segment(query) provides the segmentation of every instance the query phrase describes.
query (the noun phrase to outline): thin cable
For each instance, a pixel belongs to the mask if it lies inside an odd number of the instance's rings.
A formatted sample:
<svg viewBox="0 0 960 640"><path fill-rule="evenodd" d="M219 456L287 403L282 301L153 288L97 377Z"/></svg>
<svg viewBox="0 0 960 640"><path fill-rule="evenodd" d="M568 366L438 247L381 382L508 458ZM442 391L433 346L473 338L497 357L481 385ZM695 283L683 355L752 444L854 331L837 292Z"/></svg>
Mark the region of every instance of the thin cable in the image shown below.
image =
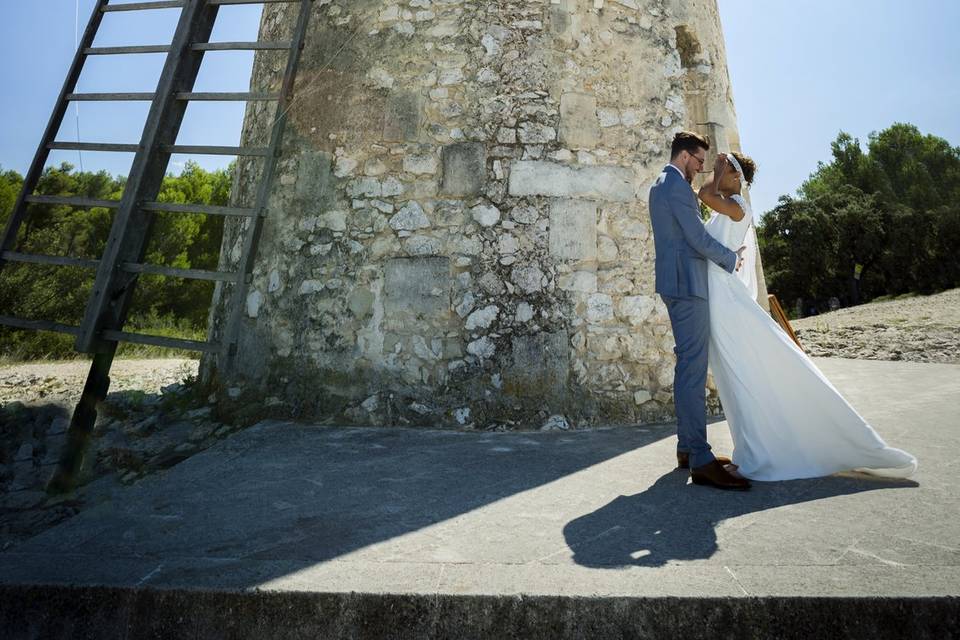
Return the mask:
<svg viewBox="0 0 960 640"><path fill-rule="evenodd" d="M79 27L79 0L76 0L75 5L75 49L79 48L79 35L78 31ZM80 143L80 125L79 102L74 100L75 112L75 118L77 142ZM82 151L78 149L78 153L80 172L83 173L84 171L82 156Z"/></svg>

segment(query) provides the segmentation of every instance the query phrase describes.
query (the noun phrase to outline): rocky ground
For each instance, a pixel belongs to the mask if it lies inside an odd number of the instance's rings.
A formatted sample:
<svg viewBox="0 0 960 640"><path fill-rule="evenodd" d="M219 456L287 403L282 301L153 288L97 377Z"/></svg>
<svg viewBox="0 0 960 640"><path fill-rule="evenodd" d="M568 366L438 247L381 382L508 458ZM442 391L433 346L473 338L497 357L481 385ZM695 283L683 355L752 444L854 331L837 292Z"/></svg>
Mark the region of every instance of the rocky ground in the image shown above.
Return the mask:
<svg viewBox="0 0 960 640"><path fill-rule="evenodd" d="M914 361L960 364L960 288L927 296L916 296L871 303L797 320L791 323L804 349L812 356L840 357L857 359Z"/></svg>
<svg viewBox="0 0 960 640"><path fill-rule="evenodd" d="M31 363L0 367L0 551L102 499L117 485L128 484L145 475L160 472L205 449L237 428L215 420L216 405L209 399L198 396L192 382L197 370L197 361L168 359L164 360L118 360L111 373L111 392L99 408L94 440L81 475L81 487L70 496L48 497L43 487L51 475L61 453L72 409L82 390L89 363L82 361Z"/></svg>

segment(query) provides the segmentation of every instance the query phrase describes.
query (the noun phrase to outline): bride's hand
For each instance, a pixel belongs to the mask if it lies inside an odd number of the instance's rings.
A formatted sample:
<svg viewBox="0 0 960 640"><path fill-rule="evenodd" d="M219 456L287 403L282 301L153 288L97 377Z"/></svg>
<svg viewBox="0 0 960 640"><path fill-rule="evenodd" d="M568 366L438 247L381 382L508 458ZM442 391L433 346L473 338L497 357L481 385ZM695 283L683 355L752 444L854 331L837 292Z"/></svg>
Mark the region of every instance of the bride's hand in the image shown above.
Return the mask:
<svg viewBox="0 0 960 640"><path fill-rule="evenodd" d="M714 164L714 180L718 182L720 177L724 173L727 163L726 159L725 154L719 153L716 156Z"/></svg>

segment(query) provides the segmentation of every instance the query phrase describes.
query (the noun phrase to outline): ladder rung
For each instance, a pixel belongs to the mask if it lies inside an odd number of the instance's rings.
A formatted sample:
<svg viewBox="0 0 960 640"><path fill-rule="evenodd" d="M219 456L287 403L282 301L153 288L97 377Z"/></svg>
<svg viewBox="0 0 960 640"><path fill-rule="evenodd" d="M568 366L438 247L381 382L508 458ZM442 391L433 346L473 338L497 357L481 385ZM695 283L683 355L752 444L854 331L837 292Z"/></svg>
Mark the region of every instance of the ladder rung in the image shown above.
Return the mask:
<svg viewBox="0 0 960 640"><path fill-rule="evenodd" d="M274 101L279 99L279 94L273 93L239 92L181 92L176 94L176 99L181 100L212 101Z"/></svg>
<svg viewBox="0 0 960 640"><path fill-rule="evenodd" d="M80 332L80 328L78 327L46 320L31 320L9 316L0 316L0 324L23 329L52 331L71 334L77 336Z"/></svg>
<svg viewBox="0 0 960 640"><path fill-rule="evenodd" d="M172 153L216 155L243 156L267 156L271 153L269 147L251 147L217 146L179 145L161 145L161 149L165 152Z"/></svg>
<svg viewBox="0 0 960 640"><path fill-rule="evenodd" d="M233 216L244 217L254 217L256 214L254 209L248 208L192 204L181 204L154 202L146 202L141 205L140 209L144 211L155 211L181 213L199 213L211 215Z"/></svg>
<svg viewBox="0 0 960 640"><path fill-rule="evenodd" d="M175 268L157 265L134 263L121 263L121 270L128 273L140 273L196 280L200 280L234 282L238 281L238 273L233 273L203 270Z"/></svg>
<svg viewBox="0 0 960 640"><path fill-rule="evenodd" d="M170 45L136 45L134 46L98 47L92 47L84 49L84 54L89 55L106 55L129 54L166 53L170 50Z"/></svg>
<svg viewBox="0 0 960 640"><path fill-rule="evenodd" d="M50 264L62 266L74 266L95 269L98 267L99 261L90 259L78 258L66 256L56 256L41 254L30 254L8 251L1 254L2 259L17 262L41 264Z"/></svg>
<svg viewBox="0 0 960 640"><path fill-rule="evenodd" d="M91 151L124 152L136 153L139 149L139 145L135 144L94 143L66 142L52 142L47 145L48 149Z"/></svg>
<svg viewBox="0 0 960 640"><path fill-rule="evenodd" d="M120 200L105 200L74 196L29 195L24 199L28 202L39 204L58 204L69 205L88 208L118 208L120 204Z"/></svg>
<svg viewBox="0 0 960 640"><path fill-rule="evenodd" d="M102 12L130 11L137 10L158 9L177 8L181 8L186 5L184 0L160 0L151 2L140 2L124 4L107 5L102 8Z"/></svg>
<svg viewBox="0 0 960 640"><path fill-rule="evenodd" d="M143 334L112 330L103 330L100 335L105 339L110 341L135 343L162 347L214 353L220 351L220 346L215 343Z"/></svg>
<svg viewBox="0 0 960 640"><path fill-rule="evenodd" d="M241 42L218 42L196 43L191 46L194 51L214 51L237 50L285 50L290 48L291 44L289 41L253 41Z"/></svg>
<svg viewBox="0 0 960 640"><path fill-rule="evenodd" d="M289 3L298 2L302 0L207 0L209 5L233 5L256 4Z"/></svg>
<svg viewBox="0 0 960 640"><path fill-rule="evenodd" d="M156 94L152 92L129 92L127 93L75 93L67 94L65 99L69 101L152 101Z"/></svg>

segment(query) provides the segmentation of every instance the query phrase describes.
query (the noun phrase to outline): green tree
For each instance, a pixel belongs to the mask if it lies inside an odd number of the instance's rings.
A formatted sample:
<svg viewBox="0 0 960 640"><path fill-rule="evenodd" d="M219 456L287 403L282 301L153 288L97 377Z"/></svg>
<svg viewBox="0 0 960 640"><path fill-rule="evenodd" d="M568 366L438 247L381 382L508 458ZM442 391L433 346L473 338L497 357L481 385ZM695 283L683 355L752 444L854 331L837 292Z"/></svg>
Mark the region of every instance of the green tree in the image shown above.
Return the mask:
<svg viewBox="0 0 960 640"><path fill-rule="evenodd" d="M75 325L80 322L94 276L93 270L79 267L47 266L9 262L0 270L0 314L55 321ZM65 205L30 204L17 238L16 250L29 253L99 259L105 246L113 219L113 210L104 208L80 209ZM141 330L181 328L192 334L203 330L212 287L211 283L143 275L139 278L129 320ZM183 268L216 269L223 226L223 217L198 214L158 213L155 218L145 262ZM168 175L164 180L158 199L165 202L226 205L229 197L233 167L211 173L189 162L180 175ZM76 172L69 163L46 168L38 182L36 194L67 196L74 195L97 199L120 199L126 180L101 172ZM21 356L72 355L72 338L64 335L17 331L0 328L0 352ZM2 222L6 222L22 184L22 178L14 172L0 173L0 199Z"/></svg>
<svg viewBox="0 0 960 640"><path fill-rule="evenodd" d="M897 123L883 131L870 134L866 152L857 139L842 131L831 145L832 161L819 165L798 190L798 199L783 197L777 207L763 217L758 229L769 288L786 301L797 297L819 301L821 307L831 295L850 302L864 301L881 295L914 292L927 293L960 285L960 269L954 254L960 235L957 204L960 199L960 149L935 136L922 134L914 125ZM819 265L813 263L807 251L825 251ZM863 268L858 281L853 277L856 264Z"/></svg>

